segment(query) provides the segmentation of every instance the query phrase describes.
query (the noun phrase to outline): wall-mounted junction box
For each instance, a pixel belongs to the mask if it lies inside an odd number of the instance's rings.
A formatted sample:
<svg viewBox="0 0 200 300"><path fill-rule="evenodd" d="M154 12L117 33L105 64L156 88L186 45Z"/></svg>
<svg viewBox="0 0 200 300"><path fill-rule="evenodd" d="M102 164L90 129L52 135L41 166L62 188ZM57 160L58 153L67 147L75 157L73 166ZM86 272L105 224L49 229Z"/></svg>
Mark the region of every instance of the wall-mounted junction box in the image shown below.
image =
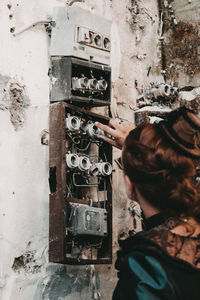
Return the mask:
<svg viewBox="0 0 200 300"><path fill-rule="evenodd" d="M75 6L65 7L57 7L54 9L52 21L56 24L52 29L50 51L50 56L69 56L76 57L95 62L109 65L110 61L110 50L111 44L110 37L111 25L111 21L97 15L95 15L89 11Z"/></svg>
<svg viewBox="0 0 200 300"><path fill-rule="evenodd" d="M63 102L59 102L51 105L50 112L50 175L49 179L50 185L50 220L49 243L49 258L50 262L74 264L100 264L111 263L112 259L112 187L111 183L112 171L112 147L98 138L98 134L105 134L95 126L95 120L107 124L108 118L89 112L81 108Z"/></svg>
<svg viewBox="0 0 200 300"><path fill-rule="evenodd" d="M79 59L70 57L61 57L63 58L52 57L51 64L51 79L52 83L51 94L51 102L64 101L62 100L72 103L84 103L93 106L109 105L111 97L111 70L109 66L104 66Z"/></svg>

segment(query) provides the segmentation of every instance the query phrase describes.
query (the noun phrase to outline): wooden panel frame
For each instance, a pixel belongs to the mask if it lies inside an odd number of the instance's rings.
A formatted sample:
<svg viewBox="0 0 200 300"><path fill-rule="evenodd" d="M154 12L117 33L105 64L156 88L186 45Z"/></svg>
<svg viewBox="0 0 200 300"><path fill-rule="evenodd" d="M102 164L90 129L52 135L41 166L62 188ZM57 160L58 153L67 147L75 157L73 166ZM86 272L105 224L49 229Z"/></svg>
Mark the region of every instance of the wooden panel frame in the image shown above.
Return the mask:
<svg viewBox="0 0 200 300"><path fill-rule="evenodd" d="M102 256L95 259L78 259L66 257L66 244L67 240L65 223L66 223L67 208L66 187L67 189L66 174L66 160L65 155L66 151L65 144L66 139L65 134L65 113L67 108L80 112L92 118L96 121L104 122L107 125L109 118L101 115L90 112L82 108L62 102L51 104L50 109L50 171L53 167L55 172L53 180L54 184L54 188L49 197L50 204L49 207L50 210L49 215L49 262L68 264L111 264L112 262L112 189L111 180L108 180L107 185L107 197L108 201L107 205L108 217L108 236L105 238L106 240L108 250L106 254L102 253ZM108 155L108 161L112 163L112 146L106 143L106 147ZM80 202L76 199L71 199L70 202ZM50 178L50 189L51 191L52 178Z"/></svg>

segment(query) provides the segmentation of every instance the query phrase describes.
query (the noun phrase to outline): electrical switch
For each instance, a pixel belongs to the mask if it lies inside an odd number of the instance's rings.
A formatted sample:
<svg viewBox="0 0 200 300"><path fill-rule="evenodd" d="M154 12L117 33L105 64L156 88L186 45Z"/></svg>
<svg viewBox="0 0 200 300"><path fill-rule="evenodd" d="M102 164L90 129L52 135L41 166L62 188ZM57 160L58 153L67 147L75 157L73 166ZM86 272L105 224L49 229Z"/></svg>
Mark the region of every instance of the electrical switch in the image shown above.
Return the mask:
<svg viewBox="0 0 200 300"><path fill-rule="evenodd" d="M80 43L90 43L90 38L89 29L82 27L78 27L77 30L78 32L77 37L77 41Z"/></svg>

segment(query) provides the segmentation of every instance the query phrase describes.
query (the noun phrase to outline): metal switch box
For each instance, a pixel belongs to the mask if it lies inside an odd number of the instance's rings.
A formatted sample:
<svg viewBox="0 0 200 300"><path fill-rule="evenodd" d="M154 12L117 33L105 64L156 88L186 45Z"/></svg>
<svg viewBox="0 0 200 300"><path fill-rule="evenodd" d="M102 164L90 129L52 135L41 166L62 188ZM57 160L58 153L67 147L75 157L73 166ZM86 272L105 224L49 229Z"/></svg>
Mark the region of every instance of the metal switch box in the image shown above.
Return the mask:
<svg viewBox="0 0 200 300"><path fill-rule="evenodd" d="M92 106L96 106L109 105L111 100L111 68L107 66L103 66L99 64L84 61L80 59L68 57L64 57L60 58L52 57L51 78L52 83L51 94L51 102L64 101L62 100L72 103L86 103Z"/></svg>
<svg viewBox="0 0 200 300"><path fill-rule="evenodd" d="M76 236L77 235L89 235L102 236L102 237L107 235L107 212L106 210L101 208L91 207L87 205L77 204L72 204L71 207L70 225L70 230L72 234L72 235Z"/></svg>

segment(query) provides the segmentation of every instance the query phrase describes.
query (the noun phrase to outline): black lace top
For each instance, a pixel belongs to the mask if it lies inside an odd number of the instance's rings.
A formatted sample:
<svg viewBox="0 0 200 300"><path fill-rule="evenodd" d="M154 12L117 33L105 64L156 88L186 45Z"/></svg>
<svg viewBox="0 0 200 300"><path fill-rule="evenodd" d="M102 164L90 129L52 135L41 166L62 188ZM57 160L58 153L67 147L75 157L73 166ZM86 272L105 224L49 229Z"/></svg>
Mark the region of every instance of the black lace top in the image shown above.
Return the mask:
<svg viewBox="0 0 200 300"><path fill-rule="evenodd" d="M179 221L172 218L166 218L159 213L145 221L145 230L134 235L122 241L119 241L121 249L117 253L117 258L115 266L118 271L119 280L113 295L113 300L155 299L186 300L200 300L200 235L183 236L172 232L172 229L179 225Z"/></svg>
<svg viewBox="0 0 200 300"><path fill-rule="evenodd" d="M183 260L189 263L198 268L200 268L200 234L196 236L182 236L173 232L169 231L178 225L178 221L176 221L172 218L165 219L165 218L162 214L158 214L146 220L145 224L146 230L142 234L144 237L148 238L164 249L170 256L178 258Z"/></svg>

